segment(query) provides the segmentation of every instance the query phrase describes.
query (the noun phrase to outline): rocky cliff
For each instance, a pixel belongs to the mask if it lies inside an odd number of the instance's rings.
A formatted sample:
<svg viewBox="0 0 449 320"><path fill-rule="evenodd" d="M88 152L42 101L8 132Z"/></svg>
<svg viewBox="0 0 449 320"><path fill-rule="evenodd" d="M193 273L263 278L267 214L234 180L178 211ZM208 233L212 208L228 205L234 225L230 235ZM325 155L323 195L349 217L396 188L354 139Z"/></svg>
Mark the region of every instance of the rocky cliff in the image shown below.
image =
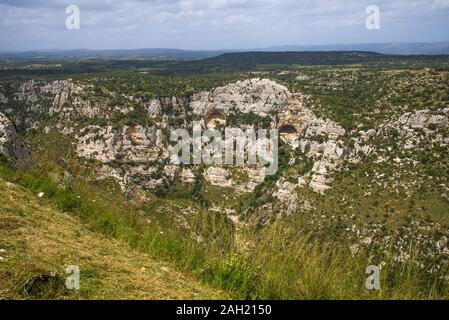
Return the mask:
<svg viewBox="0 0 449 320"><path fill-rule="evenodd" d="M30 153L24 142L22 140L18 135L14 126L8 118L2 113L0 113L0 155L3 156L10 165L16 168L25 165L30 158Z"/></svg>
<svg viewBox="0 0 449 320"><path fill-rule="evenodd" d="M203 178L210 186L232 190L235 195L251 193L267 179L260 165L234 166L197 166L183 167L171 165L169 157L172 146L169 141L169 130L183 128L191 130L193 121L199 121L204 129L231 125L244 129L258 127L262 119L267 128L278 128L283 145L288 146L288 158L276 176L276 182L266 191L279 201L271 202L269 211L294 212L304 204L298 196L297 189L306 188L318 194L324 194L332 187L335 174L344 171L349 164L358 164L368 157L381 162L392 156L392 163L402 161L391 152L386 156L381 141L391 138L391 130L397 131L395 137L403 142L399 147L410 150L418 147L428 140L448 145L448 137L436 131L448 124L448 109L440 109L436 111L422 110L397 116L392 114L391 118L374 129L348 132L337 122L316 114L308 96L290 92L287 87L268 79L253 78L181 97L138 98L100 88L95 89L92 84L80 81L64 80L49 82L33 80L21 83L14 94L7 96L2 92L0 109L8 113L15 122L27 131L35 129L45 134L55 129L71 141L74 151L81 161L94 161L96 170L95 179L114 178L126 194L140 193L162 187L167 188L178 181L187 185L193 185ZM30 156L10 122L2 115L2 153L16 167ZM20 111L10 107L11 102L21 106Z"/></svg>

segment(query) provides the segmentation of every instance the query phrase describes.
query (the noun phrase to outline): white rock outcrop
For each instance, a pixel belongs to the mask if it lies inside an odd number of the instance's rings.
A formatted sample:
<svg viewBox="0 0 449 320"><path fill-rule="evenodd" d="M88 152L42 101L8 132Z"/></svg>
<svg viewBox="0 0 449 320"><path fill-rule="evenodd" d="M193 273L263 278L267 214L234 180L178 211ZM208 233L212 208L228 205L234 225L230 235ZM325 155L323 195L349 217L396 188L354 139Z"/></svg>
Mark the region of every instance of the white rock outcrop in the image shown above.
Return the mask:
<svg viewBox="0 0 449 320"><path fill-rule="evenodd" d="M181 181L184 183L191 184L195 183L196 179L196 177L192 170L188 169L183 169L181 173Z"/></svg>
<svg viewBox="0 0 449 320"><path fill-rule="evenodd" d="M309 186L314 192L323 193L329 188L332 181L332 174L343 161L347 153L348 148L340 138L345 135L345 130L338 124L328 119L317 117L313 111L305 106L303 102L304 97L300 94L295 94L284 109L279 115L281 131L283 126L288 126L295 129L296 133L290 133L286 135L281 134L281 138L295 149L300 148L306 155L310 159L314 162L312 170L309 174L310 178ZM280 188L285 190L287 188Z"/></svg>
<svg viewBox="0 0 449 320"><path fill-rule="evenodd" d="M30 153L28 149L22 140L18 135L14 126L12 123L4 114L0 113L0 155L2 155L11 166L15 167L19 167L25 164L31 157Z"/></svg>
<svg viewBox="0 0 449 320"><path fill-rule="evenodd" d="M125 126L117 129L110 126L103 127L93 126L89 126L80 133L76 147L76 151L80 157L96 160L105 163L115 160L119 160L127 162L145 162L157 160L159 154L161 150L157 144L157 129L153 127L133 126L135 127Z"/></svg>
<svg viewBox="0 0 449 320"><path fill-rule="evenodd" d="M271 80L267 79L254 78L234 83L221 87L217 88L211 92L201 92L194 95L190 106L195 114L202 116L207 109L212 108L223 110L227 113L234 108L244 113L252 112L256 114L263 115L273 112L279 111L286 105L292 95L287 88Z"/></svg>
<svg viewBox="0 0 449 320"><path fill-rule="evenodd" d="M447 124L449 120L449 108L439 109L435 111L425 110L421 110L413 112L405 113L395 123L404 128L408 127L414 129L420 129L427 128L431 125L440 126Z"/></svg>
<svg viewBox="0 0 449 320"><path fill-rule="evenodd" d="M205 175L205 180L211 184L211 185L225 188L225 187L229 188L232 187L232 182L230 178L231 176L229 171L223 168L219 167L210 167L206 170Z"/></svg>

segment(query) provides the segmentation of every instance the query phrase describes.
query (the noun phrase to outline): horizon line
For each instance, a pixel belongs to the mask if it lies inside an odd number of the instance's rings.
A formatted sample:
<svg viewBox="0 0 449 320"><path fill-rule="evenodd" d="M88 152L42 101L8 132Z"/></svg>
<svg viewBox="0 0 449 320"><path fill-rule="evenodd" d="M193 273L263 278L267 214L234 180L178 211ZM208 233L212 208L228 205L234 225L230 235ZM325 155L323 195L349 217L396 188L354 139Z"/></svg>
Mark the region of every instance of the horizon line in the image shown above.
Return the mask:
<svg viewBox="0 0 449 320"><path fill-rule="evenodd" d="M224 49L226 48L216 49L193 49L170 47L145 47L123 48L67 48L63 49L59 48L35 49L11 50L0 50L0 54L11 53L43 52L81 51L115 51L138 50L166 50L189 51L193 52L198 51L212 52L223 51L244 51L248 52L253 50L258 51L268 49L286 47L311 47L334 46L369 45L383 45L398 44L405 45L409 44L417 45L434 44L445 43L449 44L449 40L441 40L439 41L431 41L427 42L423 41L411 42L403 41L405 42L376 42L354 43L339 43L317 44L294 44L272 45L264 47L254 48L232 48Z"/></svg>

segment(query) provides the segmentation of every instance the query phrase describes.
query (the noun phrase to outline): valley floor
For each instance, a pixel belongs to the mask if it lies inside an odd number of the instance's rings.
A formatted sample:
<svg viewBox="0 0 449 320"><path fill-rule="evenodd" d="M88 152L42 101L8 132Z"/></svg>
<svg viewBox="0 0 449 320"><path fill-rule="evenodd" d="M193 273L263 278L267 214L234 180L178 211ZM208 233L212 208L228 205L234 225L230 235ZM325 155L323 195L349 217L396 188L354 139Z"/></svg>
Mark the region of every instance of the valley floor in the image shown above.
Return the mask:
<svg viewBox="0 0 449 320"><path fill-rule="evenodd" d="M134 251L125 244L90 231L88 225L77 218L56 210L48 201L19 186L0 179L0 299L174 299L224 299L226 295L205 285L182 273L175 271L168 265L154 260L145 254ZM73 291L65 289L65 268L70 265L77 265L80 270L80 290Z"/></svg>

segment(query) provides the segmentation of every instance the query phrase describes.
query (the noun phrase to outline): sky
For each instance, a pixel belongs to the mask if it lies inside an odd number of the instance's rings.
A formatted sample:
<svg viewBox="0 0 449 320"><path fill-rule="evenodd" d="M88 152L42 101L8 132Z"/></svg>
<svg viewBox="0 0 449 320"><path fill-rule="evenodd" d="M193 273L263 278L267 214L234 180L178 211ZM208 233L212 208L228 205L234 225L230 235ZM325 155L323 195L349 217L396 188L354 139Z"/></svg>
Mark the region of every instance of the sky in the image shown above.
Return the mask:
<svg viewBox="0 0 449 320"><path fill-rule="evenodd" d="M191 49L241 49L260 48L282 45L305 45L398 42L429 42L449 40L449 0L261 0L0 0L0 51L15 51L61 49L103 49L168 48ZM366 28L366 8L370 5L376 5L380 11L380 30L370 30ZM80 11L80 29L66 29L66 7L76 5Z"/></svg>

